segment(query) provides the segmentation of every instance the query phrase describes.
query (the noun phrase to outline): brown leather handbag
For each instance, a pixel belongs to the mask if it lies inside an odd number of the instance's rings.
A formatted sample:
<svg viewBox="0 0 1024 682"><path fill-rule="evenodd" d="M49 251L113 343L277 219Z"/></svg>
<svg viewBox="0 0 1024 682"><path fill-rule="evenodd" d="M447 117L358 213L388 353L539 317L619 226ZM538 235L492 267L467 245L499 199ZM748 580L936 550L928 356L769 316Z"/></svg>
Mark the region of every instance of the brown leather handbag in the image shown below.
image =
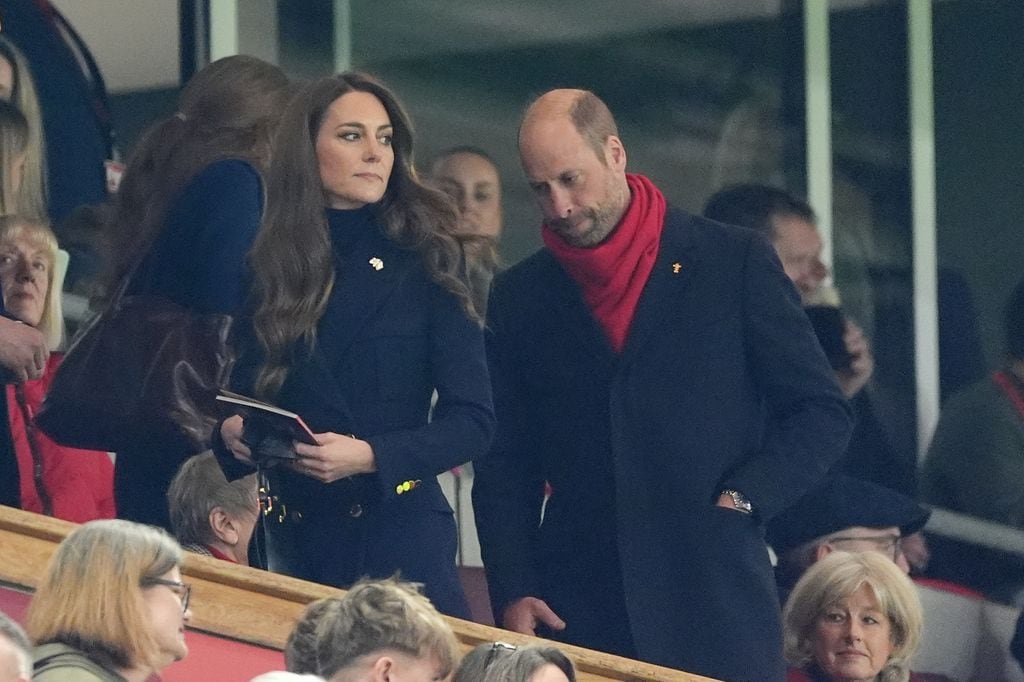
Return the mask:
<svg viewBox="0 0 1024 682"><path fill-rule="evenodd" d="M213 421L213 400L218 389L226 385L234 357L228 341L232 318L222 314L198 314L160 295L125 295L127 281L118 290L108 307L81 331L67 351L36 420L36 425L59 444L86 449L117 451L129 442L153 442L153 438L185 436L196 442L204 440Z"/></svg>

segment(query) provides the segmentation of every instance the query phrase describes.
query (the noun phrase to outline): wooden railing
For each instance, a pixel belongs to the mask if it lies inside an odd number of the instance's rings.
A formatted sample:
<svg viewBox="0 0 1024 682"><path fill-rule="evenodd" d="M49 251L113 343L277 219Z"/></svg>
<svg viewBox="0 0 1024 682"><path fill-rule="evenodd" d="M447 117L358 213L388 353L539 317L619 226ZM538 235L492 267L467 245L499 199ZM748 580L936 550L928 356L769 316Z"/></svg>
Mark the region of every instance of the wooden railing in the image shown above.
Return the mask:
<svg viewBox="0 0 1024 682"><path fill-rule="evenodd" d="M190 628L280 650L284 645L288 634L306 604L318 598L343 594L341 590L233 564L189 553L182 571L193 587L193 615ZM75 526L70 523L6 507L0 505L0 581L30 590L34 588L56 546ZM581 682L594 682L604 680L637 680L698 682L707 678L577 647L558 645L576 664ZM517 644L537 643L541 640L454 618L447 618L465 650L481 643L499 640Z"/></svg>

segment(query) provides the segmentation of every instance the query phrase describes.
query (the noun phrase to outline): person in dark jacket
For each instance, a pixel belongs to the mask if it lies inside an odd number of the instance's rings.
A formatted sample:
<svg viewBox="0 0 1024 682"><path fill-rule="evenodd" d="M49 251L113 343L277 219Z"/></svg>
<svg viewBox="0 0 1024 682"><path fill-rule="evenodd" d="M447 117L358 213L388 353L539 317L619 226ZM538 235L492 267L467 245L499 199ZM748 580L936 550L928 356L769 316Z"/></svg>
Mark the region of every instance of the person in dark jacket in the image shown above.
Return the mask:
<svg viewBox="0 0 1024 682"><path fill-rule="evenodd" d="M399 571L403 579L425 584L425 593L441 612L469 617L455 565L456 529L453 515L435 476L483 453L490 444L494 421L481 327L462 273L461 248L454 234L456 210L446 196L421 184L411 169L412 138L408 119L390 90L363 74L347 73L314 82L289 104L275 142L269 179L267 216L252 252L255 310L240 334L241 355L232 382L234 388L299 414L315 433L316 445L285 443L297 459L265 471L271 508L265 525L270 569L325 584L348 586L363 576L385 578ZM251 421L236 415L221 424L222 445L214 444L230 477L248 472L264 451L259 437L245 430ZM429 420L433 391L439 398Z"/></svg>
<svg viewBox="0 0 1024 682"><path fill-rule="evenodd" d="M246 293L246 256L259 228L264 206L263 177L270 159L270 141L292 86L279 68L250 56L231 56L212 63L193 78L180 96L178 112L155 124L144 135L129 161L119 192L112 241L116 257L107 288L109 292L130 276L129 294L143 293L163 296L195 312L233 314L242 308ZM115 471L115 487L119 517L170 529L166 499L168 485L184 460L205 449L207 444L183 433L154 433L118 453Z"/></svg>
<svg viewBox="0 0 1024 682"><path fill-rule="evenodd" d="M721 679L778 680L784 676L778 602L761 525L819 481L844 449L850 428L850 412L793 289L768 241L750 230L719 225L669 207L661 191L646 177L626 173L626 152L608 108L592 92L557 89L542 96L528 108L518 136L522 165L543 213L545 248L497 277L489 302L488 351L499 427L493 450L475 463L474 507L496 620L520 633L551 632L564 641ZM545 481L553 491L544 506Z"/></svg>
<svg viewBox="0 0 1024 682"><path fill-rule="evenodd" d="M911 452L901 452L896 449L874 407L868 386L874 372L875 362L869 341L858 325L837 310L838 300L832 300L828 306L821 304L826 289L838 298L837 292L822 286L830 274L822 259L823 241L818 231L816 215L810 205L800 197L779 188L755 184L742 184L724 188L710 198L704 210L704 216L713 220L757 230L768 238L778 253L786 274L793 280L835 371L837 380L854 411L855 424L849 445L840 465L842 472L912 496L916 493L916 460Z"/></svg>

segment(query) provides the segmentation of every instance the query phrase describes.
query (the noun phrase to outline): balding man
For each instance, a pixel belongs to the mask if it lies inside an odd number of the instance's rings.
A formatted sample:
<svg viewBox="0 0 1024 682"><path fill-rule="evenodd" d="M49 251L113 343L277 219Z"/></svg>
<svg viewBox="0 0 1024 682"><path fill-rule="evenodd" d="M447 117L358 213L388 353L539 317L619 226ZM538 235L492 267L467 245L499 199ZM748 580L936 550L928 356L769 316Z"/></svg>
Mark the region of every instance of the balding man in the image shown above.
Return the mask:
<svg viewBox="0 0 1024 682"><path fill-rule="evenodd" d="M789 281L768 241L751 231L714 224L669 207L659 189L645 177L626 173L626 152L608 108L592 92L556 89L543 95L528 107L519 132L520 161L542 212L544 249L497 277L490 301L488 348L500 427L496 447L477 463L474 499L483 555L497 621L513 631L549 633L564 641L727 680L784 680L778 603L761 525L818 481L843 450L850 430L849 410ZM544 506L544 482L553 490Z"/></svg>

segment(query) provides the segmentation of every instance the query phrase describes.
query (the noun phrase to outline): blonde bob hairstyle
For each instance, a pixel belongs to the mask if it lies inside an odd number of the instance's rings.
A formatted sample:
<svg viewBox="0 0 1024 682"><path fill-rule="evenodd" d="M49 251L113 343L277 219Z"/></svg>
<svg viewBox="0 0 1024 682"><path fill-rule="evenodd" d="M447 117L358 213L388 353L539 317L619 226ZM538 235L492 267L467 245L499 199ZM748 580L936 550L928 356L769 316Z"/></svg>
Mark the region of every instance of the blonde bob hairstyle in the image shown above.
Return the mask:
<svg viewBox="0 0 1024 682"><path fill-rule="evenodd" d="M13 87L10 101L23 115L27 123L27 142L24 150L25 158L22 182L17 197L17 212L43 220L47 215L46 199L47 189L47 177L45 143L42 120L42 115L34 82L25 56L6 36L0 35L0 57L11 65L13 76Z"/></svg>
<svg viewBox="0 0 1024 682"><path fill-rule="evenodd" d="M72 532L60 543L45 572L30 604L27 616L27 631L37 645L59 642L77 649L110 670L144 667L155 671L162 667L160 650L149 621L149 613L142 591L145 582L162 576L182 563L182 549L163 529L121 520L100 520L84 524Z"/></svg>
<svg viewBox="0 0 1024 682"><path fill-rule="evenodd" d="M923 624L922 607L916 590L909 578L888 558L877 552L851 553L836 551L811 566L797 583L786 604L783 614L785 656L790 663L806 671L817 666L813 653L815 625L826 610L858 591L863 586L867 586L890 623L893 652L877 678L881 682L907 682L910 676L909 663L920 643Z"/></svg>
<svg viewBox="0 0 1024 682"><path fill-rule="evenodd" d="M47 224L28 217L12 215L0 217L0 252L7 246L24 239L32 246L44 252L48 263L48 285L42 317L37 327L43 334L49 348L56 349L63 343L65 331L62 308L62 282L58 280L57 264L58 244L56 236Z"/></svg>

